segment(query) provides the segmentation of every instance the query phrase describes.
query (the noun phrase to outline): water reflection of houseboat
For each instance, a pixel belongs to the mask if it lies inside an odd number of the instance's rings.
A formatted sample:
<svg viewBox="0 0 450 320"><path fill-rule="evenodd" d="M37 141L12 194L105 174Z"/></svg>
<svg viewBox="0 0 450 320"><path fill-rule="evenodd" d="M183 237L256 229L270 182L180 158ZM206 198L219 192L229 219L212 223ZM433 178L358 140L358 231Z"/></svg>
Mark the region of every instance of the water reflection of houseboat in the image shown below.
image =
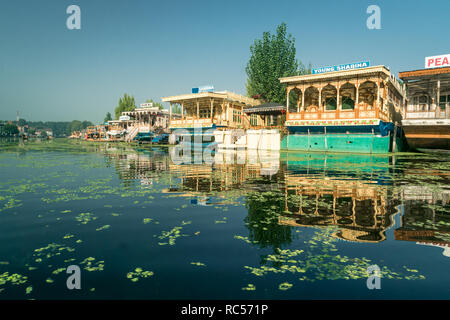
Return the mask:
<svg viewBox="0 0 450 320"><path fill-rule="evenodd" d="M404 102L405 90L385 66L375 66L358 69L288 77L279 79L282 83L287 85L287 108L286 123L289 133L282 141L282 149L295 150L373 153L386 153L390 151L402 151L401 130L394 124L401 121L401 112ZM296 101L296 105L292 109L289 101Z"/></svg>
<svg viewBox="0 0 450 320"><path fill-rule="evenodd" d="M420 245L428 245L438 247L444 249L443 255L450 256L450 218L448 214L450 211L450 190L433 190L429 187L408 185L403 187L401 193L402 204L401 208L400 227L393 231L396 240L409 241L415 242Z"/></svg>
<svg viewBox="0 0 450 320"><path fill-rule="evenodd" d="M172 163L168 166L170 171L178 180L172 179L173 184L170 187L168 191L177 193L184 192L203 194L207 194L221 192L231 195L233 193L237 196L242 195L242 189L252 188L252 184L255 179L266 177L270 178L278 174L280 166L279 158L280 154L277 152L262 152L242 150L225 150L215 153L213 164L198 164L186 163L178 164Z"/></svg>
<svg viewBox="0 0 450 320"><path fill-rule="evenodd" d="M443 149L450 150L450 67L437 68L400 72L399 77L406 83L408 103L405 112L405 116L402 123L409 145L416 149Z"/></svg>
<svg viewBox="0 0 450 320"><path fill-rule="evenodd" d="M333 236L343 240L362 242L379 242L385 240L385 230L393 225L392 215L395 211L388 201L388 192L386 186L377 185L375 181L345 180L336 180L332 178L316 179L286 175L285 180L285 211L279 219L281 224L300 227L315 227L336 226L339 230Z"/></svg>

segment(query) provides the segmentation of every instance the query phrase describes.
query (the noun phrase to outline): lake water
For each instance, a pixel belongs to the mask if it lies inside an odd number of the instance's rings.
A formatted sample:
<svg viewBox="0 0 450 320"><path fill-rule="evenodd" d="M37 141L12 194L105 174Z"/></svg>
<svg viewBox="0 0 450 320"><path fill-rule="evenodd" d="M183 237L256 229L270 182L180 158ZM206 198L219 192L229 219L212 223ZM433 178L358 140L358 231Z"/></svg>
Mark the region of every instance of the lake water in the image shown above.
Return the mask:
<svg viewBox="0 0 450 320"><path fill-rule="evenodd" d="M0 299L295 299L450 298L450 163L448 155L410 154L386 156L335 154L228 152L215 154L213 164L180 163L173 155L173 149L161 147L134 147L121 144L98 144L58 139L52 141L0 142ZM81 290L68 290L66 267L77 264L81 270ZM381 273L381 290L367 288L368 266L378 265Z"/></svg>

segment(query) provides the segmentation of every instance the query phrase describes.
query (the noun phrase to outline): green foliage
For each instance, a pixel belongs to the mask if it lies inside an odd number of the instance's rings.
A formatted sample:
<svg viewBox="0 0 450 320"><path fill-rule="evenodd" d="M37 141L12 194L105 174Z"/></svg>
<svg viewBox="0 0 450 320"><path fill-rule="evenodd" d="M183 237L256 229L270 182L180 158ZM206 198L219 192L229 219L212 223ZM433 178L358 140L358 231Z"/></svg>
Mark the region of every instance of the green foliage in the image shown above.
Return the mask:
<svg viewBox="0 0 450 320"><path fill-rule="evenodd" d="M177 114L181 114L181 106L178 104L173 104L172 107L172 113Z"/></svg>
<svg viewBox="0 0 450 320"><path fill-rule="evenodd" d="M115 116L118 120L122 112L127 111L132 111L136 108L135 101L134 97L129 95L125 93L123 98L120 98L118 104L118 105L115 109Z"/></svg>
<svg viewBox="0 0 450 320"><path fill-rule="evenodd" d="M287 25L283 23L277 27L275 36L268 32L263 32L263 39L256 39L253 45L250 46L251 56L246 68L247 77L247 96L260 95L264 100L273 102L286 103L286 93L285 86L280 83L279 78L289 76L310 73L310 68L306 68L296 60L295 38L293 38L291 34L287 34Z"/></svg>
<svg viewBox="0 0 450 320"><path fill-rule="evenodd" d="M20 133L16 125L7 123L9 124L5 124L2 129L2 135L12 135Z"/></svg>
<svg viewBox="0 0 450 320"><path fill-rule="evenodd" d="M104 119L104 123L108 123L107 122L112 120L112 116L110 112L107 112L107 113Z"/></svg>
<svg viewBox="0 0 450 320"><path fill-rule="evenodd" d="M147 103L152 103L153 105L153 107L157 107L160 109L158 110L162 110L164 109L164 105L163 107L162 103L152 101L154 100L152 99L148 99L144 102Z"/></svg>

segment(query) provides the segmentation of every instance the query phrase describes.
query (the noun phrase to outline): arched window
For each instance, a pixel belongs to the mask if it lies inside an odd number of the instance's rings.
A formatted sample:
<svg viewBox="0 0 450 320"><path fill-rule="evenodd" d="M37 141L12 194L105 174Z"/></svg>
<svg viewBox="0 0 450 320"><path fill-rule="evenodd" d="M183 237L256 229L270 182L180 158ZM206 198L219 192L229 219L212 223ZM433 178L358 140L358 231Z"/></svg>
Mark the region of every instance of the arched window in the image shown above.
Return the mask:
<svg viewBox="0 0 450 320"><path fill-rule="evenodd" d="M355 103L354 100L349 97L343 96L342 99L342 110L353 110L354 108Z"/></svg>
<svg viewBox="0 0 450 320"><path fill-rule="evenodd" d="M337 109L337 105L336 98L326 98L325 100L326 110L335 110Z"/></svg>

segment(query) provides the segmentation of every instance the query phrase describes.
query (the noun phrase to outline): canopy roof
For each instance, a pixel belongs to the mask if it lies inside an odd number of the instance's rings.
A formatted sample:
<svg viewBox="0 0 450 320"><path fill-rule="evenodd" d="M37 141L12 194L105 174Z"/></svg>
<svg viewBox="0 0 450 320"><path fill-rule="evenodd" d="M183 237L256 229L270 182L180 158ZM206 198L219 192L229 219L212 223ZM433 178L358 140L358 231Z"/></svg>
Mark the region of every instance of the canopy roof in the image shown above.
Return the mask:
<svg viewBox="0 0 450 320"><path fill-rule="evenodd" d="M432 76L437 75L445 75L450 76L450 67L446 67L442 68L422 69L410 71L399 72L399 78L403 80L415 80L432 77Z"/></svg>
<svg viewBox="0 0 450 320"><path fill-rule="evenodd" d="M262 104L249 108L243 109L244 113L249 114L257 114L266 115L264 114L271 115L277 115L282 113L286 110L286 106L282 104L278 103L270 102L271 103L266 103Z"/></svg>
<svg viewBox="0 0 450 320"><path fill-rule="evenodd" d="M181 103L199 99L223 99L232 102L236 102L244 104L244 105L253 106L259 103L259 101L255 99L240 95L232 92L226 91L220 91L216 92L205 92L186 94L174 96L167 97L163 97L161 101L166 102L177 103L181 104Z"/></svg>

